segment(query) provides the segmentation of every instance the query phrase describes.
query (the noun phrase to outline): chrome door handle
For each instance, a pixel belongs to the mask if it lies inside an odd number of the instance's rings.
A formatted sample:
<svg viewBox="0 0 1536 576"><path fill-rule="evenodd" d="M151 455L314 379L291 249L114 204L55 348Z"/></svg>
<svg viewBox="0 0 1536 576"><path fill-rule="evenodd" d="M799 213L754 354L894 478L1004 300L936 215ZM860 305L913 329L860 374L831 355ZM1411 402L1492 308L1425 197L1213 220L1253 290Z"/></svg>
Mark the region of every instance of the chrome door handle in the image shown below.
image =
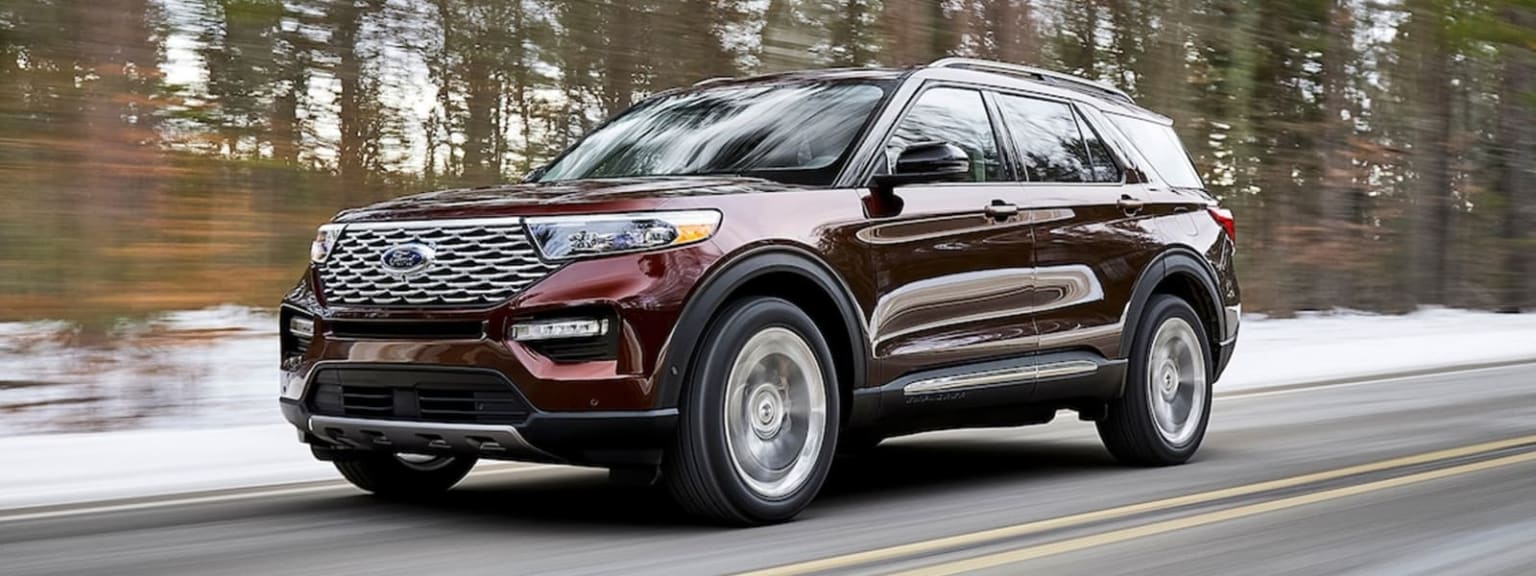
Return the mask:
<svg viewBox="0 0 1536 576"><path fill-rule="evenodd" d="M985 211L987 215L997 220L1003 220L1019 214L1019 206L998 200L994 200L991 204L985 207Z"/></svg>
<svg viewBox="0 0 1536 576"><path fill-rule="evenodd" d="M1128 215L1135 215L1145 208L1146 202L1134 198L1129 195L1122 195L1116 204L1118 208Z"/></svg>

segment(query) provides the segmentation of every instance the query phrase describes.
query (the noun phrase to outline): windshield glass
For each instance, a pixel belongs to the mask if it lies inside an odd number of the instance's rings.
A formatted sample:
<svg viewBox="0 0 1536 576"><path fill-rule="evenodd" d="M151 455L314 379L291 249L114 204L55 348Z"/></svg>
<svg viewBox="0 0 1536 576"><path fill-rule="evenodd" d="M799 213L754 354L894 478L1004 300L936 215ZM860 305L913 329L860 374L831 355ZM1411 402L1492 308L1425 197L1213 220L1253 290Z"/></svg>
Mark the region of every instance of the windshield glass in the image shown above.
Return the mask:
<svg viewBox="0 0 1536 576"><path fill-rule="evenodd" d="M539 180L544 182L589 178L730 174L761 177L798 184L831 185L857 134L885 94L882 84L846 81L726 86L662 96L640 103L584 139L548 169Z"/></svg>

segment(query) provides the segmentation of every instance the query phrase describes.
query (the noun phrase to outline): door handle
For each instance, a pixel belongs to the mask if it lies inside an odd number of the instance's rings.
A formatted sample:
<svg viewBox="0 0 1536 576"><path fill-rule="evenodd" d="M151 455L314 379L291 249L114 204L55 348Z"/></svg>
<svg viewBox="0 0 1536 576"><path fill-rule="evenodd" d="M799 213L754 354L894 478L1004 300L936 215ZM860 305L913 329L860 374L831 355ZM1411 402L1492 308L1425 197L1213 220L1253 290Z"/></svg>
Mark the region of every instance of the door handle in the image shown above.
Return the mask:
<svg viewBox="0 0 1536 576"><path fill-rule="evenodd" d="M986 214L996 220L1004 220L1018 214L1019 210L1018 206L999 200L993 200L991 204L985 207Z"/></svg>
<svg viewBox="0 0 1536 576"><path fill-rule="evenodd" d="M1146 202L1136 199L1127 194L1121 196L1116 205L1123 212L1128 215L1135 215L1145 208Z"/></svg>

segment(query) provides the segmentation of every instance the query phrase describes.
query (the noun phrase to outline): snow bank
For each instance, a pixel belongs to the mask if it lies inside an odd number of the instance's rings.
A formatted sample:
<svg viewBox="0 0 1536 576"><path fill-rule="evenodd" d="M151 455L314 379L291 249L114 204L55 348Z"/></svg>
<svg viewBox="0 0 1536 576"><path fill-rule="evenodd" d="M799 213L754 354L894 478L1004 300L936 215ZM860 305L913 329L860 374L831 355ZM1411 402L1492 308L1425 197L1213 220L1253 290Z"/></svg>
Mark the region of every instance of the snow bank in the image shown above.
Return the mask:
<svg viewBox="0 0 1536 576"><path fill-rule="evenodd" d="M312 458L307 447L297 441L294 429L286 423L197 430L129 430L106 433L62 434L0 438L0 452L8 461L0 473L0 509L40 506L238 488L338 478L333 467Z"/></svg>
<svg viewBox="0 0 1536 576"><path fill-rule="evenodd" d="M330 465L314 461L276 411L276 320L268 313L237 308L220 308L170 315L119 331L123 344L85 349L70 346L68 325L60 323L0 323L0 450L7 462L0 470L0 509L337 478ZM1377 316L1358 313L1316 314L1279 321L1250 315L1242 328L1238 349L1218 391L1520 359L1536 359L1536 314L1506 315L1435 308L1404 316ZM102 433L38 434L79 428L115 430Z"/></svg>
<svg viewBox="0 0 1536 576"><path fill-rule="evenodd" d="M87 432L150 428L205 428L280 423L275 410L278 349L275 314L241 307L229 306L168 314L142 322L122 324L88 343L73 325L56 321L0 323L0 420L0 437L24 434Z"/></svg>
<svg viewBox="0 0 1536 576"><path fill-rule="evenodd" d="M1343 378L1361 377L1520 359L1536 359L1536 314L1500 314L1447 309L1426 309L1408 315L1387 316L1350 312L1327 314L1305 314L1295 319L1273 320L1257 316L1245 317L1234 356L1217 389L1228 390Z"/></svg>

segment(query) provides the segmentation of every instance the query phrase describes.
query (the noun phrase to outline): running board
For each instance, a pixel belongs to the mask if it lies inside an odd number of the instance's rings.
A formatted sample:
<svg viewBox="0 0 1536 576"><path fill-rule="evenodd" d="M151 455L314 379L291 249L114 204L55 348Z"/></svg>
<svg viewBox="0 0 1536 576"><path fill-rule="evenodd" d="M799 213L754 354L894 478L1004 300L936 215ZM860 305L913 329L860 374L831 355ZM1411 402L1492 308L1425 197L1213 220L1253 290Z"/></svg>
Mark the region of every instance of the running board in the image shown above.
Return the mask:
<svg viewBox="0 0 1536 576"><path fill-rule="evenodd" d="M1064 361L987 370L935 377L916 381L906 385L902 389L904 396L914 396L949 393L1002 386L1033 385L1039 380L1069 377L1091 374L1099 370L1099 363L1087 360L1069 360Z"/></svg>
<svg viewBox="0 0 1536 576"><path fill-rule="evenodd" d="M1022 356L910 373L879 387L866 388L854 391L850 423L854 427L929 429L972 426L1010 425L1048 420L1057 408L1088 405L1118 398L1123 392L1127 364L1125 360L1109 359L1084 349Z"/></svg>

